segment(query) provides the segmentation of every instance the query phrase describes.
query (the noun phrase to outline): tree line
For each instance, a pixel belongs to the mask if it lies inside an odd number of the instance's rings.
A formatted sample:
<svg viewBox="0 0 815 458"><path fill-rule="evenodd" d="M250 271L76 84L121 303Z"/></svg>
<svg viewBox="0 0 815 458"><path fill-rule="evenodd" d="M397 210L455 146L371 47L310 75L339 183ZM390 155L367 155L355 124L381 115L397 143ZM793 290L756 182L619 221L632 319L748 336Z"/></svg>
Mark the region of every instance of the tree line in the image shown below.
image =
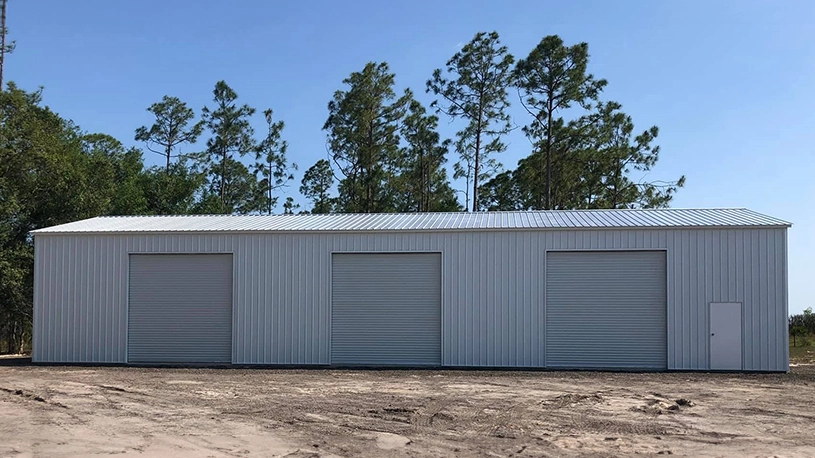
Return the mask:
<svg viewBox="0 0 815 458"><path fill-rule="evenodd" d="M458 156L453 166L453 179L464 181L464 207L473 211L658 207L669 205L676 191L684 185L684 175L673 181L638 182L633 174L651 171L659 157L656 125L637 134L632 120L617 102L600 99L607 82L588 73L588 45L584 43L568 46L557 36L545 36L526 58L516 61L496 32L480 32L427 81L425 91L436 98L427 110L408 88L399 95L395 88L395 77L386 63L370 63L343 81L345 87L335 93L324 128L328 136L327 150L331 164L319 163L309 169L314 175L339 178L338 195L332 199L328 194L307 195L321 211L360 212L407 211L438 211L462 209L444 166L451 152ZM519 161L515 169L504 170L498 156L508 148L503 138L519 124L530 143L528 156ZM439 114L451 118L459 128L454 139L441 139L438 133ZM509 110L514 94L527 116L523 119L512 119Z"/></svg>
<svg viewBox="0 0 815 458"><path fill-rule="evenodd" d="M793 346L797 346L800 344L803 346L810 345L812 337L815 337L815 314L810 306L800 314L789 315L789 334L793 341Z"/></svg>
<svg viewBox="0 0 815 458"><path fill-rule="evenodd" d="M271 214L282 203L283 213L414 212L654 207L668 206L685 177L666 182L643 182L635 177L654 168L659 156L656 125L638 133L619 103L601 98L607 81L588 73L588 47L584 42L568 46L557 36L546 36L523 59L516 59L494 31L478 33L441 67L431 72L423 90L434 100L425 107L410 88L400 88L387 62L370 62L344 79L326 107L326 156L305 169L298 185L308 207L301 209L289 192L299 166L290 160L285 125L269 106L260 111L242 101L235 90L222 80L214 85L211 101L198 112L178 98L168 95L148 107L152 122L134 129L134 138L142 147L127 147L118 139L103 133L88 132L43 104L42 91L25 91L10 81L0 92L0 353L18 350L30 339L32 317L33 265L32 230L98 215ZM499 156L508 149L504 138L516 127L529 139L528 153L514 168L504 169ZM455 138L443 138L438 129L442 118L456 125ZM148 167L143 156L148 152L162 155L161 164ZM14 48L1 42L0 79L5 55ZM522 107L522 117L512 118L509 109L513 103ZM262 116L264 129L255 133L252 120Z"/></svg>

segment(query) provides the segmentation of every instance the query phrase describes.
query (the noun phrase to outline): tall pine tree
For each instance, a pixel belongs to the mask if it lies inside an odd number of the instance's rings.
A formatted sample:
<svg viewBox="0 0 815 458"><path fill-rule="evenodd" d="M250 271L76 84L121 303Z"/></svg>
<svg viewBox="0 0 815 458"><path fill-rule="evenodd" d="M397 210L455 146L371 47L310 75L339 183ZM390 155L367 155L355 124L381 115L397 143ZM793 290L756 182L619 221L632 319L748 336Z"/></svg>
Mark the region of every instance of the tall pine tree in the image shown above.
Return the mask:
<svg viewBox="0 0 815 458"><path fill-rule="evenodd" d="M406 146L401 149L399 173L397 180L399 191L397 201L397 211L417 212L457 211L461 209L456 199L455 192L450 185L444 165L450 144L449 140L441 141L437 130L439 117L429 114L419 101L412 100L409 105L409 109L401 127L401 133Z"/></svg>
<svg viewBox="0 0 815 458"><path fill-rule="evenodd" d="M343 81L348 89L336 91L332 100L328 105L329 115L323 127L328 133L328 147L330 156L342 176L339 186L338 211L352 213L388 212L392 210L391 173L399 152L398 124L404 113L409 94L397 98L394 88L395 75L389 71L387 63L371 63L367 64L361 72L355 72Z"/></svg>
<svg viewBox="0 0 815 458"><path fill-rule="evenodd" d="M531 209L617 208L667 206L676 190L684 185L684 176L675 181L636 181L632 174L651 170L658 158L659 147L651 145L659 131L655 126L634 137L632 119L620 111L620 105L613 102L599 102L599 96L607 82L588 73L588 47L584 42L567 47L558 36L546 36L526 58L519 61L513 73L513 82L517 86L522 104L532 119L523 129L533 145L532 154L521 160L511 175L511 186L505 181L488 183L493 195L491 206ZM563 117L564 113L571 115L570 120Z"/></svg>
<svg viewBox="0 0 815 458"><path fill-rule="evenodd" d="M479 187L501 166L497 161L491 160L490 155L504 151L506 147L500 137L510 131L508 91L511 69L514 59L506 47L501 45L497 32L480 32L447 62L445 72L440 69L435 70L431 79L426 82L427 91L441 97L431 105L452 117L464 119L468 123L457 135L456 149L462 159L455 165L456 177L464 177L468 185L465 198L472 201L472 211L479 211Z"/></svg>
<svg viewBox="0 0 815 458"><path fill-rule="evenodd" d="M218 81L213 92L214 108L204 107L203 112L203 120L211 135L206 144L207 148L202 158L202 164L209 178L209 189L202 199L200 211L208 213L250 213L257 210L257 179L239 159L256 149L253 137L254 132L248 120L255 113L255 109L245 104L239 106L237 102L238 94L223 81Z"/></svg>
<svg viewBox="0 0 815 458"><path fill-rule="evenodd" d="M524 165L533 169L524 172L537 178L531 187L532 197L529 207L535 209L550 209L564 207L555 202L552 195L553 185L568 186L568 176L553 176L553 168L565 175L569 160L567 156L582 140L585 119L568 123L557 114L576 105L589 111L607 82L587 73L588 57L588 44L582 43L566 47L559 36L547 36L523 59L518 62L513 72L513 80L519 91L521 103L533 120L522 129L534 145L533 157L529 158ZM561 203L569 197L562 195Z"/></svg>
<svg viewBox="0 0 815 458"><path fill-rule="evenodd" d="M280 197L275 194L287 187L289 181L293 180L293 171L298 169L296 163L289 163L287 156L288 143L280 137L285 126L283 121L274 121L272 109L266 109L263 114L268 128L266 137L257 145L256 154L256 163L254 167L255 174L261 177L258 186L259 209L271 215Z"/></svg>
<svg viewBox="0 0 815 458"><path fill-rule="evenodd" d="M170 172L171 158L177 155L176 150L182 144L194 144L203 131L203 122L192 123L195 117L194 111L178 98L165 95L160 102L152 104L147 110L156 118L151 127L143 126L135 130L135 140L145 142L147 149L155 153L161 154L165 159L165 171Z"/></svg>

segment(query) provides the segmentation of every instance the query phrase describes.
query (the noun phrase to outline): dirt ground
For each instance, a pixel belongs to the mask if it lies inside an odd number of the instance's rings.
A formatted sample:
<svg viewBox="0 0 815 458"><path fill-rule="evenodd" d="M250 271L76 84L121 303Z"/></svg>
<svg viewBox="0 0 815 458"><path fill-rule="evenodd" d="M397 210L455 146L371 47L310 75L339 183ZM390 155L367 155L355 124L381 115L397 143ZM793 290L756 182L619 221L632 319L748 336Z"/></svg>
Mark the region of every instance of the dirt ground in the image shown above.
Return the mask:
<svg viewBox="0 0 815 458"><path fill-rule="evenodd" d="M392 371L139 368L105 367L47 367L0 364L0 456L78 456L123 454L145 456L277 456L300 457L366 456L588 456L655 455L706 456L815 456L815 365L798 365L788 374L627 373L484 371Z"/></svg>

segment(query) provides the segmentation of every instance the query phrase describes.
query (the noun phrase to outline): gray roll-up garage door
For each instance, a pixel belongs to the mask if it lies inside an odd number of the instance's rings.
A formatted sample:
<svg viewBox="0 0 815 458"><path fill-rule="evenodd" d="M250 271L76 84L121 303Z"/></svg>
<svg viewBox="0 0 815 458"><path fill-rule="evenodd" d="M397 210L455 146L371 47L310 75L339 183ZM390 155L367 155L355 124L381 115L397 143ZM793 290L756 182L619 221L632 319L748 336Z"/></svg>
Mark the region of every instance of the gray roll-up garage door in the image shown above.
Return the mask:
<svg viewBox="0 0 815 458"><path fill-rule="evenodd" d="M546 275L546 366L556 368L639 369L659 370L667 368L667 350L666 257L663 251L598 252L549 252L547 256Z"/></svg>
<svg viewBox="0 0 815 458"><path fill-rule="evenodd" d="M128 361L133 363L231 363L232 321L232 254L146 254L142 255L130 255L128 329Z"/></svg>
<svg viewBox="0 0 815 458"><path fill-rule="evenodd" d="M332 257L332 319L331 364L360 365L440 365L441 359L441 258L439 253L347 254L334 253Z"/></svg>

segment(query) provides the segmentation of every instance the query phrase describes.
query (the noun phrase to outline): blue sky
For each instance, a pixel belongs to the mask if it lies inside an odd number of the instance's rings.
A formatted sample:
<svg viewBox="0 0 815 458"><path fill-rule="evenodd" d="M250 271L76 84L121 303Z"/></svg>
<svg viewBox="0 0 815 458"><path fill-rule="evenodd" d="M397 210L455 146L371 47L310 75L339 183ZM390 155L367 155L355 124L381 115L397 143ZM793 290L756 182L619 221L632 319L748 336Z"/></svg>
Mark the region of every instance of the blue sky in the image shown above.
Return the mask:
<svg viewBox="0 0 815 458"><path fill-rule="evenodd" d="M671 180L685 173L688 183L675 200L674 207L746 207L794 222L790 235L790 310L794 312L815 304L815 240L815 181L815 26L815 2L807 1L573 1L366 1L206 1L9 0L7 28L19 47L6 61L6 77L29 91L44 85L45 103L89 132L106 132L133 146L133 129L152 121L145 108L166 94L179 97L198 111L209 103L214 82L224 78L238 93L241 99L261 111L270 106L285 123L291 158L302 167L289 193L301 202L297 189L303 170L325 155L325 134L321 129L327 115L326 104L343 79L369 61L388 61L400 91L408 86L426 103L433 99L424 93L424 81L478 31L497 30L512 53L523 58L544 35L558 34L569 44L584 41L590 45L590 71L610 81L602 98L621 102L640 130L656 124L660 127L661 160L647 178ZM508 138L509 150L497 158L510 168L528 152L528 142L518 132ZM442 134L452 137L457 125L442 121ZM254 121L259 133L264 129L261 114ZM161 157L146 153L150 163ZM517 124L526 122L518 112Z"/></svg>

